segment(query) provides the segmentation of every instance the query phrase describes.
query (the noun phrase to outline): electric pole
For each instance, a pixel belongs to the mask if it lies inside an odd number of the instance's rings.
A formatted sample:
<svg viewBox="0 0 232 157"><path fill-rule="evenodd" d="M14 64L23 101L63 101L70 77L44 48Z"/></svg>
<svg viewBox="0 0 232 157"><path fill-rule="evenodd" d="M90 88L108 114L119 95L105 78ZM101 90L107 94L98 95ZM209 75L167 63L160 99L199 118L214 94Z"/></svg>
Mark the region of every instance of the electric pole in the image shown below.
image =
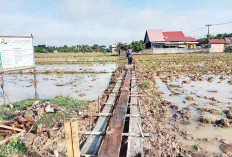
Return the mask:
<svg viewBox="0 0 232 157"><path fill-rule="evenodd" d="M209 29L211 25L212 27L212 24L207 24L206 26L208 27L208 31L207 40L209 41L210 36L209 32L210 34L209 30L210 31Z"/></svg>

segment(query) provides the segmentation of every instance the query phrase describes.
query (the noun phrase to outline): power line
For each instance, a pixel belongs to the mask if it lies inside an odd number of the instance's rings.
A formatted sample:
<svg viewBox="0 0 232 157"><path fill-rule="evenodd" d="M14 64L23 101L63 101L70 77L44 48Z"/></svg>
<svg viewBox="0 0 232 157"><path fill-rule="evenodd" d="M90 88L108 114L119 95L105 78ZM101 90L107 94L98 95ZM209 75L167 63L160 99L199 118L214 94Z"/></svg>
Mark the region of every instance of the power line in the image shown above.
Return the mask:
<svg viewBox="0 0 232 157"><path fill-rule="evenodd" d="M222 25L231 24L232 22L225 22L227 23L223 23L211 24L207 24L206 27L208 27L208 31L207 38L209 41L210 35L210 27L213 26Z"/></svg>
<svg viewBox="0 0 232 157"><path fill-rule="evenodd" d="M225 22L227 23L223 23L213 24L209 24L212 26L220 25L231 24L232 22Z"/></svg>
<svg viewBox="0 0 232 157"><path fill-rule="evenodd" d="M205 28L205 26L203 27L201 27L197 29L190 32L187 32L188 34L199 31Z"/></svg>

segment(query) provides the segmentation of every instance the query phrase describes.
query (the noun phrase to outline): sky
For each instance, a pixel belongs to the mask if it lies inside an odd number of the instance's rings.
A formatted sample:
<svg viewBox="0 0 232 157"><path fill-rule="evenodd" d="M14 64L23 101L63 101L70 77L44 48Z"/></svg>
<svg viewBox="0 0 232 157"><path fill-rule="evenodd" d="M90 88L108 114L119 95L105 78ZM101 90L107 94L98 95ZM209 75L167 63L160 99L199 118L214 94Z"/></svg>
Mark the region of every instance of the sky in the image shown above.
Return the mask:
<svg viewBox="0 0 232 157"><path fill-rule="evenodd" d="M103 44L108 46L118 42L130 42L144 39L146 29L161 29L164 31L183 31L186 36L191 36L197 38L204 37L207 33L206 24L214 24L219 23L232 22L232 0L0 0L0 35L34 35L34 41L35 45L44 44L52 46L56 46L86 44ZM232 24L211 27L210 34L225 33L232 33Z"/></svg>

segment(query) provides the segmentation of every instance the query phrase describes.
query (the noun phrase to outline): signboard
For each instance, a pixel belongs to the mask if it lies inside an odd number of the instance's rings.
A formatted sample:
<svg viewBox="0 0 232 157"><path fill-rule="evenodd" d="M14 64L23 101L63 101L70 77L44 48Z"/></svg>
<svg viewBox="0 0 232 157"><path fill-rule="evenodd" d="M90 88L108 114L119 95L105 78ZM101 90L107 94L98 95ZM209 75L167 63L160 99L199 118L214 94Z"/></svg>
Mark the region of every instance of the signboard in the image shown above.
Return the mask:
<svg viewBox="0 0 232 157"><path fill-rule="evenodd" d="M13 70L17 70L22 69L31 68L35 66L34 57L34 52L33 37L31 36L19 37L21 36L0 36L0 58L1 68L1 72L4 72Z"/></svg>

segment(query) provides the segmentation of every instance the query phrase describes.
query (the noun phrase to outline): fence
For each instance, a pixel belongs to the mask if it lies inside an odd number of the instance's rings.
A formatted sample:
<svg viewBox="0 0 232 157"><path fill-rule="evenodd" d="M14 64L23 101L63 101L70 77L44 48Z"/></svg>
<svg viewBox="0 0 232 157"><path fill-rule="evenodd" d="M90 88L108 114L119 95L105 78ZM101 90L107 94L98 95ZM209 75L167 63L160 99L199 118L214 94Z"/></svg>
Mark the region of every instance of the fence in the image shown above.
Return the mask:
<svg viewBox="0 0 232 157"><path fill-rule="evenodd" d="M169 53L205 53L209 52L209 49L207 48L199 48L193 49L177 48L160 48L156 49L146 49L139 52L139 53L144 54L154 54Z"/></svg>

